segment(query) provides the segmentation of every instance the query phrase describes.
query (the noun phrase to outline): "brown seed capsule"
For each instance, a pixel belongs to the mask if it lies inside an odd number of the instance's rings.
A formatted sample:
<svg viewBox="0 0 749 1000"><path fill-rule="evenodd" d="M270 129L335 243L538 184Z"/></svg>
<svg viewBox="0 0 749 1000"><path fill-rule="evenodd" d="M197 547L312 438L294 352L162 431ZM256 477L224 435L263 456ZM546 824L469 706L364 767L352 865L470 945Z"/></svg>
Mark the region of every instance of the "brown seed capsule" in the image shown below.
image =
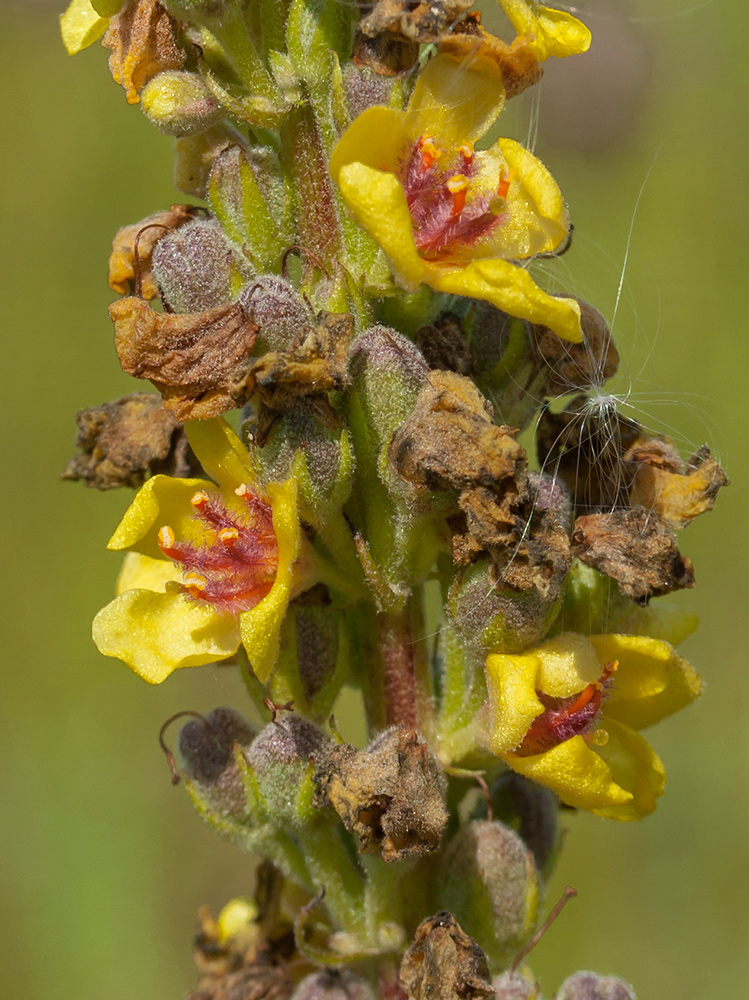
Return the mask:
<svg viewBox="0 0 749 1000"><path fill-rule="evenodd" d="M400 984L409 1000L481 1000L494 995L486 956L476 942L463 931L452 913L442 910L421 923L417 929L414 940L404 954L400 972Z"/></svg>

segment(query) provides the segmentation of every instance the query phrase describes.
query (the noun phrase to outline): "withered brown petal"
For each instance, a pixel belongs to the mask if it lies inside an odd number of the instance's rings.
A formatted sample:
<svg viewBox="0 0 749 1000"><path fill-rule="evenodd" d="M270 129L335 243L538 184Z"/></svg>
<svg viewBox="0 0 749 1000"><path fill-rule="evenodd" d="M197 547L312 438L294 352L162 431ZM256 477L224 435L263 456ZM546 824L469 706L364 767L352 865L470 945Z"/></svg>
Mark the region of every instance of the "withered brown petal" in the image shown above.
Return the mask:
<svg viewBox="0 0 749 1000"><path fill-rule="evenodd" d="M572 554L583 562L616 580L623 594L639 603L647 603L650 598L694 586L695 580L691 561L679 553L673 532L652 512L644 507L636 507L594 514L577 518L572 536Z"/></svg>
<svg viewBox="0 0 749 1000"><path fill-rule="evenodd" d="M102 45L111 50L109 66L113 79L125 89L128 103L133 104L139 102L139 92L151 79L164 70L182 68L187 56L178 43L180 24L157 0L132 0L121 12L110 19L108 28L102 40Z"/></svg>
<svg viewBox="0 0 749 1000"><path fill-rule="evenodd" d="M400 726L384 731L364 752L348 744L334 745L315 772L316 802L321 807L330 805L338 814L347 829L357 837L360 854L381 853L384 861L395 861L412 854L423 854L437 849L448 818L444 802L445 778L430 750L413 730Z"/></svg>
<svg viewBox="0 0 749 1000"><path fill-rule="evenodd" d="M210 418L237 406L229 389L245 369L258 332L257 326L247 319L240 303L217 307L198 314L160 314L151 309L147 302L135 297L128 297L115 302L108 308L115 327L115 346L123 370L136 377L149 379L161 392L166 408L180 421Z"/></svg>
<svg viewBox="0 0 749 1000"><path fill-rule="evenodd" d="M400 984L409 1000L476 1000L494 995L486 956L474 939L464 932L453 915L447 911L440 911L418 925L414 939L404 955L400 970Z"/></svg>
<svg viewBox="0 0 749 1000"><path fill-rule="evenodd" d="M167 233L176 229L193 218L196 210L194 206L174 204L169 211L155 213L135 224L121 228L114 238L109 263L108 287L122 295L136 292L137 267L139 266L141 283L140 297L150 301L160 293L151 275L151 258L156 245ZM135 260L137 242L138 266Z"/></svg>
<svg viewBox="0 0 749 1000"><path fill-rule="evenodd" d="M630 494L631 503L642 506L652 511L672 529L677 530L684 527L703 512L713 509L718 491L730 482L720 465L711 455L709 448L704 446L686 463L682 463L677 453L669 443L654 441L631 450L627 457L637 465Z"/></svg>
<svg viewBox="0 0 749 1000"><path fill-rule="evenodd" d="M152 393L134 393L99 406L79 411L77 415L78 433L76 443L83 453L72 457L62 475L63 480L82 480L89 487L106 490L124 486L138 489L149 476L159 473L180 477L199 475L199 465L190 448L181 426L165 409L159 396Z"/></svg>
<svg viewBox="0 0 749 1000"><path fill-rule="evenodd" d="M459 489L476 485L489 486L518 475L525 469L525 452L515 439L513 429L494 424L492 407L470 379L452 372L434 370L428 374L428 384L420 393L413 413L395 434L389 452L390 460L398 473L407 481L434 489Z"/></svg>

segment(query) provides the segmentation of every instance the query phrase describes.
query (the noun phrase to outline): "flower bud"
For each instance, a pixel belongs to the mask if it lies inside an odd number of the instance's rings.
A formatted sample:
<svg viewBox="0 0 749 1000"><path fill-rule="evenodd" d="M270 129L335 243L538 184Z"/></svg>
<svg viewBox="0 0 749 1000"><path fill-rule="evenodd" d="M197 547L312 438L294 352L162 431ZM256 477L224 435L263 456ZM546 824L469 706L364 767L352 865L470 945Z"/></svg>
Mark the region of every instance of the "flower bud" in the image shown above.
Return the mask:
<svg viewBox="0 0 749 1000"><path fill-rule="evenodd" d="M124 5L125 0L90 0L92 8L102 17L110 17L116 15Z"/></svg>
<svg viewBox="0 0 749 1000"><path fill-rule="evenodd" d="M179 190L192 197L206 199L208 182L213 165L219 154L232 145L243 144L247 142L232 124L224 121L207 131L177 139L175 145L174 183Z"/></svg>
<svg viewBox="0 0 749 1000"><path fill-rule="evenodd" d="M495 818L505 822L518 832L523 842L532 852L537 869L544 877L550 874L560 842L559 818L559 802L552 791L517 774L509 772L503 774L490 785L491 801Z"/></svg>
<svg viewBox="0 0 749 1000"><path fill-rule="evenodd" d="M351 119L355 118L370 106L377 105L388 105L394 82L391 78L387 78L377 74L365 66L358 66L353 63L347 63L343 69L343 86L347 106Z"/></svg>
<svg viewBox="0 0 749 1000"><path fill-rule="evenodd" d="M176 313L197 313L226 304L230 299L232 249L216 220L196 219L160 240L152 254L152 274L161 294L162 301L167 308Z"/></svg>
<svg viewBox="0 0 749 1000"><path fill-rule="evenodd" d="M311 763L326 748L330 741L316 725L299 715L288 712L267 725L251 744L247 755L248 761L254 772L265 809L274 821L304 823L311 813L300 803L308 799L302 792L308 781L311 798Z"/></svg>
<svg viewBox="0 0 749 1000"><path fill-rule="evenodd" d="M205 131L223 118L225 113L210 91L202 76L196 73L176 70L165 70L150 80L140 95L142 109L152 123L164 133L178 137L191 136Z"/></svg>
<svg viewBox="0 0 749 1000"><path fill-rule="evenodd" d="M493 964L506 964L518 952L532 932L537 918L540 891L538 877L531 853L516 833L499 821L477 820L469 823L453 837L442 858L436 889L439 905L453 912L461 925L478 943Z"/></svg>
<svg viewBox="0 0 749 1000"><path fill-rule="evenodd" d="M222 819L244 821L249 817L243 778L234 758L234 747L249 748L255 734L246 721L230 708L216 708L203 718L190 721L180 731L178 746L182 765L189 777L190 787L199 809L205 815Z"/></svg>
<svg viewBox="0 0 749 1000"><path fill-rule="evenodd" d="M229 237L238 244L260 272L277 269L286 241L279 230L285 211L285 190L275 154L257 154L238 145L232 145L217 156L210 173L207 195L212 209Z"/></svg>
<svg viewBox="0 0 749 1000"><path fill-rule="evenodd" d="M618 978L601 976L593 972L581 971L568 978L562 985L556 995L556 1000L636 1000L635 994L631 988Z"/></svg>
<svg viewBox="0 0 749 1000"><path fill-rule="evenodd" d="M537 984L528 979L518 971L508 970L493 980L495 995L494 1000L542 1000Z"/></svg>
<svg viewBox="0 0 749 1000"><path fill-rule="evenodd" d="M370 985L363 979L346 970L336 970L332 969L313 972L305 977L297 986L290 1000L375 1000L375 995Z"/></svg>
<svg viewBox="0 0 749 1000"><path fill-rule="evenodd" d="M303 299L287 280L272 274L266 274L260 276L245 288L238 298L247 318L259 327L256 353L260 354L267 350L280 351L288 347L290 343L313 325L313 318Z"/></svg>

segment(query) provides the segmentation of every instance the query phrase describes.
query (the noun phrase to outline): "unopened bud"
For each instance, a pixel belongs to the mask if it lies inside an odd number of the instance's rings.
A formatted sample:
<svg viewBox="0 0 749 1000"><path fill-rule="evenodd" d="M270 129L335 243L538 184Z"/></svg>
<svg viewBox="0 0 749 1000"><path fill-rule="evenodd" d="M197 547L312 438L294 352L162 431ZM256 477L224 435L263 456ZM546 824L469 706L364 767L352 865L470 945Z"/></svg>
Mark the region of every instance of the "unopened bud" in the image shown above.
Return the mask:
<svg viewBox="0 0 749 1000"><path fill-rule="evenodd" d="M210 91L202 76L187 71L165 70L150 80L141 93L141 106L150 121L164 133L178 137L185 137L206 131L223 117L225 113Z"/></svg>
<svg viewBox="0 0 749 1000"><path fill-rule="evenodd" d="M363 979L346 970L331 970L316 971L304 978L297 986L290 1000L375 1000L375 995L370 984Z"/></svg>
<svg viewBox="0 0 749 1000"><path fill-rule="evenodd" d="M223 235L220 225L214 220L196 219L159 241L152 255L152 274L161 293L162 300L167 307L178 313L198 313L228 303L230 298L232 247Z"/></svg>
<svg viewBox="0 0 749 1000"><path fill-rule="evenodd" d="M531 981L517 971L509 970L492 980L495 991L494 1000L542 1000L537 983Z"/></svg>
<svg viewBox="0 0 749 1000"><path fill-rule="evenodd" d="M349 113L352 119L356 117L369 107L375 105L387 105L393 88L394 81L377 74L365 66L358 66L353 63L347 63L343 69L343 86Z"/></svg>
<svg viewBox="0 0 749 1000"><path fill-rule="evenodd" d="M568 978L562 985L556 995L556 1000L636 1000L635 994L631 988L618 978L601 976L593 972L581 971Z"/></svg>
<svg viewBox="0 0 749 1000"><path fill-rule="evenodd" d="M303 299L290 283L283 278L270 274L260 276L245 288L238 298L248 319L258 326L257 354L267 350L279 351L286 348L305 331L312 328L313 318Z"/></svg>
<svg viewBox="0 0 749 1000"><path fill-rule="evenodd" d="M552 791L515 773L507 772L490 785L491 801L495 818L505 822L518 832L523 842L532 852L537 869L546 877L550 874L560 842L559 818L559 802Z"/></svg>
<svg viewBox="0 0 749 1000"><path fill-rule="evenodd" d="M515 956L531 934L536 922L540 893L538 877L531 853L513 830L498 821L478 820L468 824L454 836L443 856L438 878L437 897L440 905L452 911L460 923L485 951L493 963L505 964Z"/></svg>
<svg viewBox="0 0 749 1000"><path fill-rule="evenodd" d="M274 820L303 822L306 817L299 813L297 801L301 787L307 778L311 779L311 766L330 742L323 732L313 723L294 713L284 713L264 728L251 745L247 755L249 764L253 769L265 807Z"/></svg>
<svg viewBox="0 0 749 1000"><path fill-rule="evenodd" d="M247 809L244 782L234 756L235 747L249 748L255 734L246 721L230 708L216 708L203 718L190 721L180 731L178 747L183 767L191 781L194 794L211 814L243 820L246 816Z"/></svg>
<svg viewBox="0 0 749 1000"><path fill-rule="evenodd" d="M190 196L203 199L207 198L207 188L210 174L214 163L218 155L229 146L246 141L229 122L224 121L207 131L177 139L175 145L174 183L179 190Z"/></svg>
<svg viewBox="0 0 749 1000"><path fill-rule="evenodd" d="M125 0L90 0L92 8L102 17L110 17L116 15L125 4Z"/></svg>

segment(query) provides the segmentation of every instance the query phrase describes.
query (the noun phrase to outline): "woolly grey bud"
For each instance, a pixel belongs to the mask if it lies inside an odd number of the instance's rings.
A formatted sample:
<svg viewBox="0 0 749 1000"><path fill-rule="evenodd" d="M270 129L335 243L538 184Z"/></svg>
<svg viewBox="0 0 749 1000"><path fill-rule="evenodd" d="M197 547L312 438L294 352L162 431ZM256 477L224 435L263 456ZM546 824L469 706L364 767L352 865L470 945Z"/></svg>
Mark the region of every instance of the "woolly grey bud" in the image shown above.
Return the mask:
<svg viewBox="0 0 749 1000"><path fill-rule="evenodd" d="M228 303L230 299L230 281L232 250L216 220L195 219L157 242L152 258L152 274L160 290L163 303L176 313L198 313Z"/></svg>
<svg viewBox="0 0 749 1000"><path fill-rule="evenodd" d="M312 973L304 978L297 986L290 1000L375 1000L375 995L371 987L366 981L346 970L323 970Z"/></svg>
<svg viewBox="0 0 749 1000"><path fill-rule="evenodd" d="M556 1000L636 1000L636 996L632 989L619 979L614 977L604 977L592 972L581 971L568 978L562 985L556 995Z"/></svg>
<svg viewBox="0 0 749 1000"><path fill-rule="evenodd" d="M239 297L239 301L249 319L259 327L258 344L269 350L283 350L304 331L309 329L313 323L313 319L307 306L302 298L289 282L283 278L269 274L260 276L243 290Z"/></svg>

